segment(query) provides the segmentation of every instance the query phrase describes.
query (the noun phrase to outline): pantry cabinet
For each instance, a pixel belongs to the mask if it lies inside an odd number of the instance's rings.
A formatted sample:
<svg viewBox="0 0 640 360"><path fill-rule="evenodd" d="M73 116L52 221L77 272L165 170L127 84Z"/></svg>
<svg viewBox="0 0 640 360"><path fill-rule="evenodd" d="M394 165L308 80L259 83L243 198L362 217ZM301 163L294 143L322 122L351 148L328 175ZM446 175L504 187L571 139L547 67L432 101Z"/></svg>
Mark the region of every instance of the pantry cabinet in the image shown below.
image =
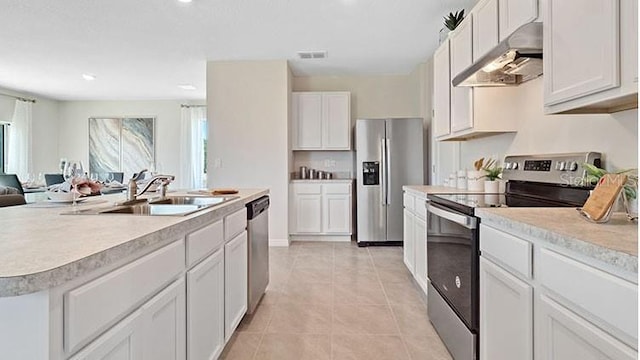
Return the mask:
<svg viewBox="0 0 640 360"><path fill-rule="evenodd" d="M353 211L352 200L352 180L332 180L330 181L294 181L290 186L290 233L293 237L302 236L301 240L310 239L304 235L323 236L337 236L332 240L340 240L340 236L345 240L350 239L352 232L352 215Z"/></svg>
<svg viewBox="0 0 640 360"><path fill-rule="evenodd" d="M293 92L292 97L292 144L293 150L351 150L350 92Z"/></svg>
<svg viewBox="0 0 640 360"><path fill-rule="evenodd" d="M538 18L538 0L498 0L499 16L499 41L503 40L510 35L517 29L523 25L532 22Z"/></svg>
<svg viewBox="0 0 640 360"><path fill-rule="evenodd" d="M638 18L637 0L566 0L548 2L543 26L545 50L544 59L544 100L546 113L605 113L637 108ZM567 21L567 19L580 19L580 21Z"/></svg>

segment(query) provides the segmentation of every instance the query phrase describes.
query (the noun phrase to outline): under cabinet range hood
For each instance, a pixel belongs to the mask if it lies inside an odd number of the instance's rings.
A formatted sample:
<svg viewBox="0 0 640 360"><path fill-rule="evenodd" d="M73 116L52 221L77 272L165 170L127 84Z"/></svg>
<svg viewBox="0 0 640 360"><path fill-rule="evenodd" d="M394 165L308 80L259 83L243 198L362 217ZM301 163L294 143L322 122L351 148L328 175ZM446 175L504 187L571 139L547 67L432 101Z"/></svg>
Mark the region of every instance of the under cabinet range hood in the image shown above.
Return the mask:
<svg viewBox="0 0 640 360"><path fill-rule="evenodd" d="M543 34L542 23L534 22L522 26L491 50L455 77L452 81L453 86L484 87L507 86L518 85L523 82L536 78L542 74L543 67L542 62Z"/></svg>

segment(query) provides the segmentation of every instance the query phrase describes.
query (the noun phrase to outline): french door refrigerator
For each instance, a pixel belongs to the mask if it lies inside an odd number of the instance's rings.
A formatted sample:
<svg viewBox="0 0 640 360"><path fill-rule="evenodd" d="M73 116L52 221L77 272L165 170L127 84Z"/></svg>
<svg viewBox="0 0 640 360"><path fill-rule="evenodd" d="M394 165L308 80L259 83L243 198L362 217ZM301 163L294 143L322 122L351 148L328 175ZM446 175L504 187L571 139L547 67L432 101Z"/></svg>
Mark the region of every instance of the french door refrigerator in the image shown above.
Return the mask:
<svg viewBox="0 0 640 360"><path fill-rule="evenodd" d="M359 246L378 245L400 245L403 239L403 195L402 186L424 184L424 135L423 120L419 118L395 118L391 119L357 119L356 124L356 138L357 208L357 240Z"/></svg>

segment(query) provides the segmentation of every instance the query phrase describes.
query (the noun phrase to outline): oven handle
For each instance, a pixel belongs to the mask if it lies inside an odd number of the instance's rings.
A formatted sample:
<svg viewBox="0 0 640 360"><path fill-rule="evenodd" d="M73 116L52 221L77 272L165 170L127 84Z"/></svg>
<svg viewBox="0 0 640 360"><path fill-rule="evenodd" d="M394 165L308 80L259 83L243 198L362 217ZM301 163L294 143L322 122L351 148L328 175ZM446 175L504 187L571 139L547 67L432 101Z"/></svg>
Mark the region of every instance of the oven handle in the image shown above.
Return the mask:
<svg viewBox="0 0 640 360"><path fill-rule="evenodd" d="M432 202L427 202L427 211L435 215L446 219L456 223L465 227L469 229L476 229L477 225L477 219L473 217L460 214L453 212L431 203Z"/></svg>

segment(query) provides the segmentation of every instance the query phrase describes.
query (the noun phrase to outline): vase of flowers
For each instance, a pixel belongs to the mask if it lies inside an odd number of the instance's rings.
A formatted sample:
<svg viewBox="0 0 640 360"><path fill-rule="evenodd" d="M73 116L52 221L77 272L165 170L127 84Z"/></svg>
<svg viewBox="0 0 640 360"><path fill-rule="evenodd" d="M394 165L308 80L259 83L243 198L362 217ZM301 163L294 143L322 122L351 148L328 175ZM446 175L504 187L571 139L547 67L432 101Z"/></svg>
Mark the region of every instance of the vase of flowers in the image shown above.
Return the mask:
<svg viewBox="0 0 640 360"><path fill-rule="evenodd" d="M485 193L499 193L499 183L498 179L501 177L502 171L502 167L497 166L496 161L491 158L483 168L483 170L485 173L484 178L485 176L484 187Z"/></svg>

